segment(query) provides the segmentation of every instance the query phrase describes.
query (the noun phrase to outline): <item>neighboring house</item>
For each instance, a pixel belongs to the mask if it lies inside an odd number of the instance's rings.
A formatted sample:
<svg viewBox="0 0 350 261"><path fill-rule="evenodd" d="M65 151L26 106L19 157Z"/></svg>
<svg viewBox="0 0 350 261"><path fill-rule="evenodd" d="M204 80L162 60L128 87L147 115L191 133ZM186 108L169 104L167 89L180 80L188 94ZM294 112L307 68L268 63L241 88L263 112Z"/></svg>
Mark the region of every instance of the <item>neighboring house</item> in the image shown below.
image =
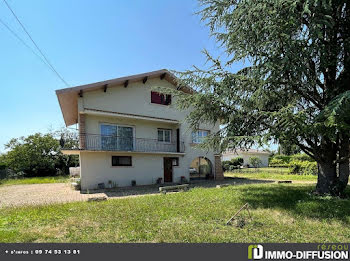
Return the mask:
<svg viewBox="0 0 350 261"><path fill-rule="evenodd" d="M252 157L256 157L260 158L261 162L262 162L261 167L268 167L268 159L271 153L270 152L253 149L248 149L250 150L241 150L231 151L227 151L222 154L222 161L225 161L230 160L233 158L241 157L244 161L244 166L250 165L251 166L250 160L248 160Z"/></svg>
<svg viewBox="0 0 350 261"><path fill-rule="evenodd" d="M213 151L201 151L196 146L208 133L219 131L219 124L213 125L202 124L197 131L193 133L184 119L188 112L177 110L174 105L176 97L161 94L151 89L153 87L165 87L176 88L176 77L166 70L160 70L147 73L124 77L56 91L66 126L79 124L79 149L62 151L67 154L77 154L80 158L81 189L92 189L97 188L99 183L110 184L116 184L120 186L130 186L134 183L141 185L169 182L180 182L182 176L187 179L209 177L222 180L221 156ZM179 89L191 95L192 90L185 87Z"/></svg>

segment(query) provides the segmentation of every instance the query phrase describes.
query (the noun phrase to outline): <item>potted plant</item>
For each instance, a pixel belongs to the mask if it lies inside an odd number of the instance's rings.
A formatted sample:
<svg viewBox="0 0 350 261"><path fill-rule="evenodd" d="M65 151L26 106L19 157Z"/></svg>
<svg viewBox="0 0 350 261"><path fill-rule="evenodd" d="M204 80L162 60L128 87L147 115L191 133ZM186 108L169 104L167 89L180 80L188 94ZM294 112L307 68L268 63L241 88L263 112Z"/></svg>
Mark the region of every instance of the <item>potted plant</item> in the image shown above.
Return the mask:
<svg viewBox="0 0 350 261"><path fill-rule="evenodd" d="M181 184L186 183L188 182L185 176L181 176L180 180Z"/></svg>

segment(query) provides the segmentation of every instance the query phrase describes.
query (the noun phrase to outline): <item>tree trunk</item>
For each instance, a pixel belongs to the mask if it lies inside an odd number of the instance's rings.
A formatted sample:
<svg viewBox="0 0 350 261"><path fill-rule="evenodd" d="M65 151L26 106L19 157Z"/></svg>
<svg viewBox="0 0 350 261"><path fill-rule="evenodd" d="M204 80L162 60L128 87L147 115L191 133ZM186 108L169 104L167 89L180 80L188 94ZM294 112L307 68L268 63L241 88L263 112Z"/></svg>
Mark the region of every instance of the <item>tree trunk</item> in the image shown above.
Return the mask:
<svg viewBox="0 0 350 261"><path fill-rule="evenodd" d="M345 160L340 162L339 165L339 169L338 188L338 193L336 193L340 196L343 196L347 185L349 180L349 174L350 170L349 163L349 154L350 150L349 145L349 138L347 137L341 141L339 153L339 157L340 159L345 158Z"/></svg>
<svg viewBox="0 0 350 261"><path fill-rule="evenodd" d="M318 162L318 179L316 187L316 193L321 195L325 194L329 194L333 195L336 194L337 180L336 168L336 164L332 161L321 161L323 162Z"/></svg>

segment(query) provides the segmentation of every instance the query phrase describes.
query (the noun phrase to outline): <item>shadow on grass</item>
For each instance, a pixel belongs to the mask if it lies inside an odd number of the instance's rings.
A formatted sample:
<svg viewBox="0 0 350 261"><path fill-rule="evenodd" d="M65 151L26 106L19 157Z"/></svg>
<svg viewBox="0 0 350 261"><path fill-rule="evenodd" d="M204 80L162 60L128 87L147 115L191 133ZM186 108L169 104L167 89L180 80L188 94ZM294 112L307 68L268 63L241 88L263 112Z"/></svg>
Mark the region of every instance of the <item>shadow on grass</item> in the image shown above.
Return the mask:
<svg viewBox="0 0 350 261"><path fill-rule="evenodd" d="M307 186L303 185L299 186L279 185L274 186L265 186L243 187L240 189L241 195L241 200L250 204L252 208L279 209L286 210L294 215L317 219L337 219L350 224L350 187L348 186L346 193L346 199L333 198L328 196L324 197L317 196L310 194L315 187L312 185Z"/></svg>

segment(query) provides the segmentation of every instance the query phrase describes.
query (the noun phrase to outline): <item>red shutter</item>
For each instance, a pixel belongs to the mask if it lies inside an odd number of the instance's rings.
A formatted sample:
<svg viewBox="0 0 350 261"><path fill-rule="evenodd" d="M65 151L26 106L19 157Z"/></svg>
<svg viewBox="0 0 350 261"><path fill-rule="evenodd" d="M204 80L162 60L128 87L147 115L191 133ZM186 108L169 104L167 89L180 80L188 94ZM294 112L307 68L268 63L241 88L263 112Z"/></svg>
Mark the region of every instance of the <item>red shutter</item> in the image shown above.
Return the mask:
<svg viewBox="0 0 350 261"><path fill-rule="evenodd" d="M152 90L151 95L151 103L162 104L161 101L161 97L159 93L157 92L153 92Z"/></svg>
<svg viewBox="0 0 350 261"><path fill-rule="evenodd" d="M168 95L161 94L157 92L151 91L151 103L153 103L167 105L171 104L171 95L167 94Z"/></svg>

